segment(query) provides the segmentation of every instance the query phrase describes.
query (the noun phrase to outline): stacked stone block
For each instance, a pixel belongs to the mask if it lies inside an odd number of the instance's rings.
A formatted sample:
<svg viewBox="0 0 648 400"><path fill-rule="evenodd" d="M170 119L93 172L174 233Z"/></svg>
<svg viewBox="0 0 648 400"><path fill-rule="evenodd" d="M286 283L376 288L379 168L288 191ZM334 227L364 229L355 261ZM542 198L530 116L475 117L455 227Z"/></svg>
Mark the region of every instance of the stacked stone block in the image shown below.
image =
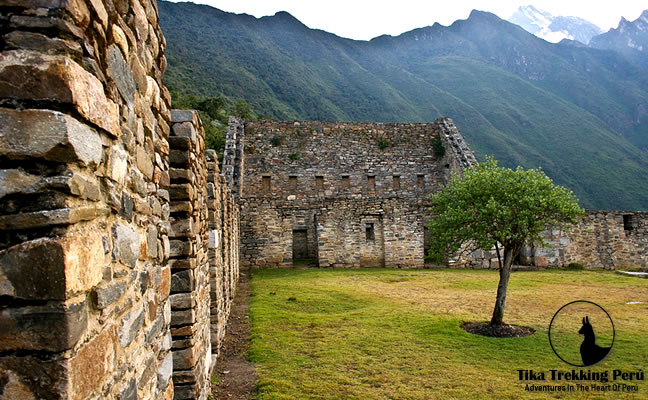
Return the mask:
<svg viewBox="0 0 648 400"><path fill-rule="evenodd" d="M229 315L239 276L239 208L233 196L227 187L225 178L218 174L217 158L214 154L209 164L209 178L210 244L209 248L211 299L210 313L211 317L211 333L212 353L214 360L219 352L223 342L226 324Z"/></svg>
<svg viewBox="0 0 648 400"><path fill-rule="evenodd" d="M168 227L168 146L170 97L161 82L165 67L164 40L159 27L156 4L150 1L6 0L0 2L0 29L2 48L0 59L0 281L0 399L172 398L173 394L169 296L170 281Z"/></svg>
<svg viewBox="0 0 648 400"><path fill-rule="evenodd" d="M173 337L173 378L175 389L174 399L206 399L209 392L209 378L211 369L210 312L210 291L208 249L209 237L207 167L204 143L204 133L197 112L172 110L172 133L169 138L170 152L170 222L169 237L170 241L171 293L171 333Z"/></svg>
<svg viewBox="0 0 648 400"><path fill-rule="evenodd" d="M155 1L0 0L0 285L0 399L207 399L212 358L209 326L211 297L220 305L220 342L238 274L238 209L212 161L212 182L218 182L218 203L208 209L207 167L202 129L196 112L174 112L173 136L169 137L171 120L169 91L161 83L166 63ZM222 233L218 288L210 288L209 229L213 216L218 214Z"/></svg>

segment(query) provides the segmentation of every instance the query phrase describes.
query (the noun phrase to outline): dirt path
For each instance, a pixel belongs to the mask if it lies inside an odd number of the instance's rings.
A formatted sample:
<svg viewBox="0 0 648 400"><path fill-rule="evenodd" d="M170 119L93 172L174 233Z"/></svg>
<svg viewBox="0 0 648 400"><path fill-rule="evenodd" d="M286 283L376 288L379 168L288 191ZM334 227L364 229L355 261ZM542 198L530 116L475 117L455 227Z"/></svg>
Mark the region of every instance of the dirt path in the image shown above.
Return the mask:
<svg viewBox="0 0 648 400"><path fill-rule="evenodd" d="M254 366L247 360L248 354L250 327L249 313L250 283L250 275L249 270L241 270L236 296L233 303L227 327L227 331L221 351L216 363L212 381L217 383L212 385L212 392L214 400L226 400L230 399L241 400L252 400L256 398L256 376Z"/></svg>

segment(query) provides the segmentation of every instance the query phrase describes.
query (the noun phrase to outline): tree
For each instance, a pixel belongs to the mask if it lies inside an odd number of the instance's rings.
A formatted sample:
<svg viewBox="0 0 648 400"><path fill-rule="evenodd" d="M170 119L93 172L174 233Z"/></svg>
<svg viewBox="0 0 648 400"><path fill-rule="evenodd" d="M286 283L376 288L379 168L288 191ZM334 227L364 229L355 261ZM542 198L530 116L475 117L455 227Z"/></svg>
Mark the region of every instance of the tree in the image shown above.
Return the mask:
<svg viewBox="0 0 648 400"><path fill-rule="evenodd" d="M577 222L584 212L579 206L577 200L569 189L556 185L539 169L525 170L519 167L515 170L498 167L495 159L489 158L485 162L465 171L463 178L454 174L448 185L444 186L441 191L431 197L433 218L429 223L428 228L433 239L431 252L438 254L452 254L467 246L474 249L490 250L495 246L499 263L499 281L496 300L490 325L502 325L508 285L513 261L518 255L523 246L528 243L543 243L541 233L548 227L564 229ZM503 261L500 255L500 244L503 249Z"/></svg>
<svg viewBox="0 0 648 400"><path fill-rule="evenodd" d="M251 106L243 99L239 99L234 105L232 112L233 115L240 118L248 120L253 119L253 114Z"/></svg>

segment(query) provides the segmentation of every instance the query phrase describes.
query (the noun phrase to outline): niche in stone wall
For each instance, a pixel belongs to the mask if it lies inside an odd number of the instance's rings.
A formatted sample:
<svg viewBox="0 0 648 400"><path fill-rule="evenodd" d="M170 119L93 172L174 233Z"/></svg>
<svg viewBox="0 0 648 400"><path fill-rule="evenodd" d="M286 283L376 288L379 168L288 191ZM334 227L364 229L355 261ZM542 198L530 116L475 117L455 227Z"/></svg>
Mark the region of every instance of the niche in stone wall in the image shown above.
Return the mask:
<svg viewBox="0 0 648 400"><path fill-rule="evenodd" d="M417 175L417 187L420 188L424 188L425 186L425 175Z"/></svg>
<svg viewBox="0 0 648 400"><path fill-rule="evenodd" d="M623 222L624 232L625 230L627 234L633 231L634 227L634 219L632 214L626 214L624 215L623 216Z"/></svg>
<svg viewBox="0 0 648 400"><path fill-rule="evenodd" d="M263 176L262 179L262 189L264 193L269 193L271 190L271 177L269 176Z"/></svg>
<svg viewBox="0 0 648 400"><path fill-rule="evenodd" d="M392 178L392 184L393 190L399 190L401 187L401 177L398 175L394 175Z"/></svg>
<svg viewBox="0 0 648 400"><path fill-rule="evenodd" d="M347 175L343 175L341 178L341 188L344 189L349 189L351 185L350 184L350 177Z"/></svg>
<svg viewBox="0 0 648 400"><path fill-rule="evenodd" d="M371 176L367 176L367 187L369 192L374 192L376 188L375 177L370 175Z"/></svg>
<svg viewBox="0 0 648 400"><path fill-rule="evenodd" d="M384 267L384 237L382 215L370 215L363 217L360 221L361 235L358 241L359 247L358 247L360 263L360 267Z"/></svg>

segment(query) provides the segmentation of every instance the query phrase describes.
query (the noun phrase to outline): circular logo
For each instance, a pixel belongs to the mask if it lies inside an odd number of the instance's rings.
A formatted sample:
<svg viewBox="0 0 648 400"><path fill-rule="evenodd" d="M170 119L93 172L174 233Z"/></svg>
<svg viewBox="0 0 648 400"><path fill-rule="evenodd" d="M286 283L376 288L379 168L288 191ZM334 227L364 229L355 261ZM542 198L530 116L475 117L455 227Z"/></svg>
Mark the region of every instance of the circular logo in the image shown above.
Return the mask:
<svg viewBox="0 0 648 400"><path fill-rule="evenodd" d="M550 323L548 334L550 344L554 352L561 360L570 365L577 367L591 366L601 361L609 354L615 339L615 330L613 322L607 311L597 304L589 301L577 300L564 305L555 313Z"/></svg>

